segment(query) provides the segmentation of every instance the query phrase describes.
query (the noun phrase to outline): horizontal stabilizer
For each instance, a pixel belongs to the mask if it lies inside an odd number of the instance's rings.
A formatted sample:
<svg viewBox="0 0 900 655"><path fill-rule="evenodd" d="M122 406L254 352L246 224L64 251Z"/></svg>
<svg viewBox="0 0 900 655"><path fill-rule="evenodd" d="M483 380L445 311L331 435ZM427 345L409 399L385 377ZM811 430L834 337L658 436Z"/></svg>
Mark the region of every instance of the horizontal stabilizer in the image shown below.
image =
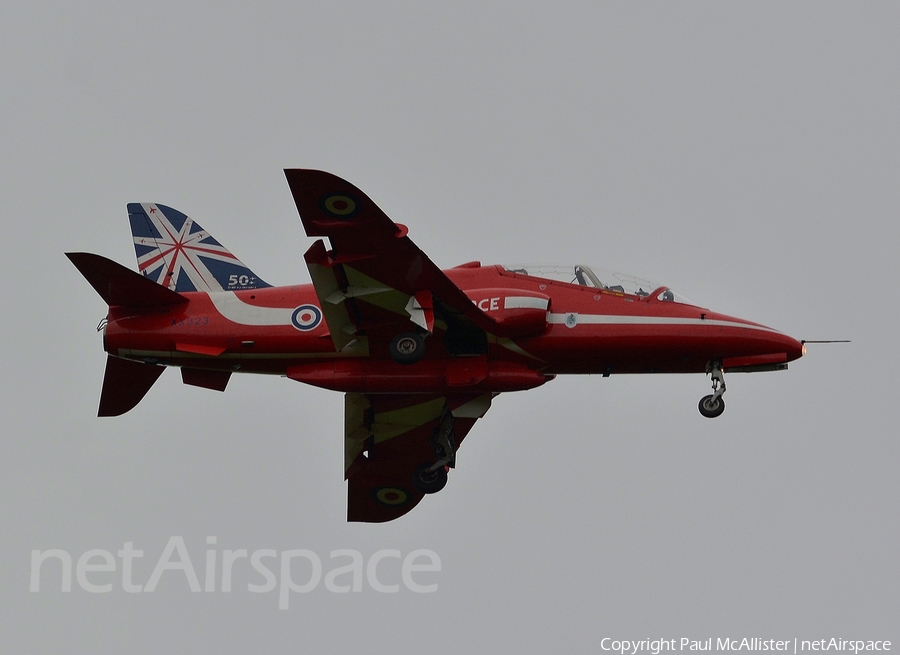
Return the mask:
<svg viewBox="0 0 900 655"><path fill-rule="evenodd" d="M139 403L162 373L166 367L141 363L110 356L108 355L101 395L98 416L118 416L124 414Z"/></svg>
<svg viewBox="0 0 900 655"><path fill-rule="evenodd" d="M117 263L99 255L88 253L67 253L65 254L109 306L127 306L135 308L146 308L177 305L188 301L180 294L160 285Z"/></svg>

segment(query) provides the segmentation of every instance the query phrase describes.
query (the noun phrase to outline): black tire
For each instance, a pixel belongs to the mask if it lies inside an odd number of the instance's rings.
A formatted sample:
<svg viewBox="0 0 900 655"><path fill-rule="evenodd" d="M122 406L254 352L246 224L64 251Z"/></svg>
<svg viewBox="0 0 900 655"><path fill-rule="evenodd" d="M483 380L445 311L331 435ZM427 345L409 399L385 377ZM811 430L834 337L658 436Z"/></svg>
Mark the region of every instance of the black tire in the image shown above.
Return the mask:
<svg viewBox="0 0 900 655"><path fill-rule="evenodd" d="M429 470L433 464L425 463L416 468L412 476L412 483L415 488L422 493L427 494L436 493L443 489L447 482L448 476L446 469L442 466L432 471Z"/></svg>
<svg viewBox="0 0 900 655"><path fill-rule="evenodd" d="M412 332L398 334L391 342L389 348L390 357L394 361L401 364L407 365L416 363L423 357L425 350L425 345L424 340L420 335Z"/></svg>
<svg viewBox="0 0 900 655"><path fill-rule="evenodd" d="M707 418L715 418L721 415L725 410L725 404L724 399L720 396L713 402L714 395L707 395L701 399L698 405L698 409L703 416Z"/></svg>

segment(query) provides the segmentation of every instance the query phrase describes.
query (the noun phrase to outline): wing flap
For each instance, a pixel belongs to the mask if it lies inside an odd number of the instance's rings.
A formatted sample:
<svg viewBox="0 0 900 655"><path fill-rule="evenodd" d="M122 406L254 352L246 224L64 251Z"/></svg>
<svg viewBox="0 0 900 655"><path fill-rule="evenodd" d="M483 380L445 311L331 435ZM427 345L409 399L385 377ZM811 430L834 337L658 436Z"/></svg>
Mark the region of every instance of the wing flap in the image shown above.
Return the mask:
<svg viewBox="0 0 900 655"><path fill-rule="evenodd" d="M356 338L357 327L348 310L348 306L344 303L345 297L342 291L341 281L333 264L330 260L325 249L324 243L320 240L313 245L304 256L324 317L337 351L341 351Z"/></svg>

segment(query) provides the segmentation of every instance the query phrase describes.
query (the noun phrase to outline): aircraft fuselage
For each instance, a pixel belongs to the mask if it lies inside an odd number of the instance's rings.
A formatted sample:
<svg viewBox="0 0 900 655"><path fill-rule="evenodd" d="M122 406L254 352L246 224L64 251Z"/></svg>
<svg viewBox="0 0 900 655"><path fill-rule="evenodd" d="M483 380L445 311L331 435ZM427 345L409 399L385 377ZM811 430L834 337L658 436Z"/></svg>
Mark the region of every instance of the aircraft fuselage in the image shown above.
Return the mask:
<svg viewBox="0 0 900 655"><path fill-rule="evenodd" d="M277 374L325 388L355 393L469 390L511 391L535 387L558 374L703 373L716 361L726 370L774 370L803 355L802 343L769 327L691 305L657 299L661 289L643 297L513 273L498 266L467 266L443 271L486 314L503 315L508 298L548 297L548 309L531 312L538 315L518 337L488 337L486 343L460 348L452 342L453 330L437 315L433 334L426 338L426 354L414 367L392 362L376 325L369 326L372 336L359 338L337 353L313 285L274 287L231 292L184 293L188 303L157 313L130 313L127 307L111 307L104 344L110 355L138 361L203 370Z"/></svg>

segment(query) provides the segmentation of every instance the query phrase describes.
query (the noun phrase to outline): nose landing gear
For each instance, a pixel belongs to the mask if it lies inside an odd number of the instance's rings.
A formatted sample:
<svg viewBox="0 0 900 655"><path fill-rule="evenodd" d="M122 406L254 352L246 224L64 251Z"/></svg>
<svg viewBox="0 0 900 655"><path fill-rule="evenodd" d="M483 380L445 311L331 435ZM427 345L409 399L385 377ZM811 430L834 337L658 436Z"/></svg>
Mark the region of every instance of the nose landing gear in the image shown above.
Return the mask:
<svg viewBox="0 0 900 655"><path fill-rule="evenodd" d="M711 375L713 394L705 396L699 402L698 408L701 414L707 418L715 418L721 415L725 410L725 403L722 397L726 390L724 372L720 362L711 362L707 369L707 373Z"/></svg>

